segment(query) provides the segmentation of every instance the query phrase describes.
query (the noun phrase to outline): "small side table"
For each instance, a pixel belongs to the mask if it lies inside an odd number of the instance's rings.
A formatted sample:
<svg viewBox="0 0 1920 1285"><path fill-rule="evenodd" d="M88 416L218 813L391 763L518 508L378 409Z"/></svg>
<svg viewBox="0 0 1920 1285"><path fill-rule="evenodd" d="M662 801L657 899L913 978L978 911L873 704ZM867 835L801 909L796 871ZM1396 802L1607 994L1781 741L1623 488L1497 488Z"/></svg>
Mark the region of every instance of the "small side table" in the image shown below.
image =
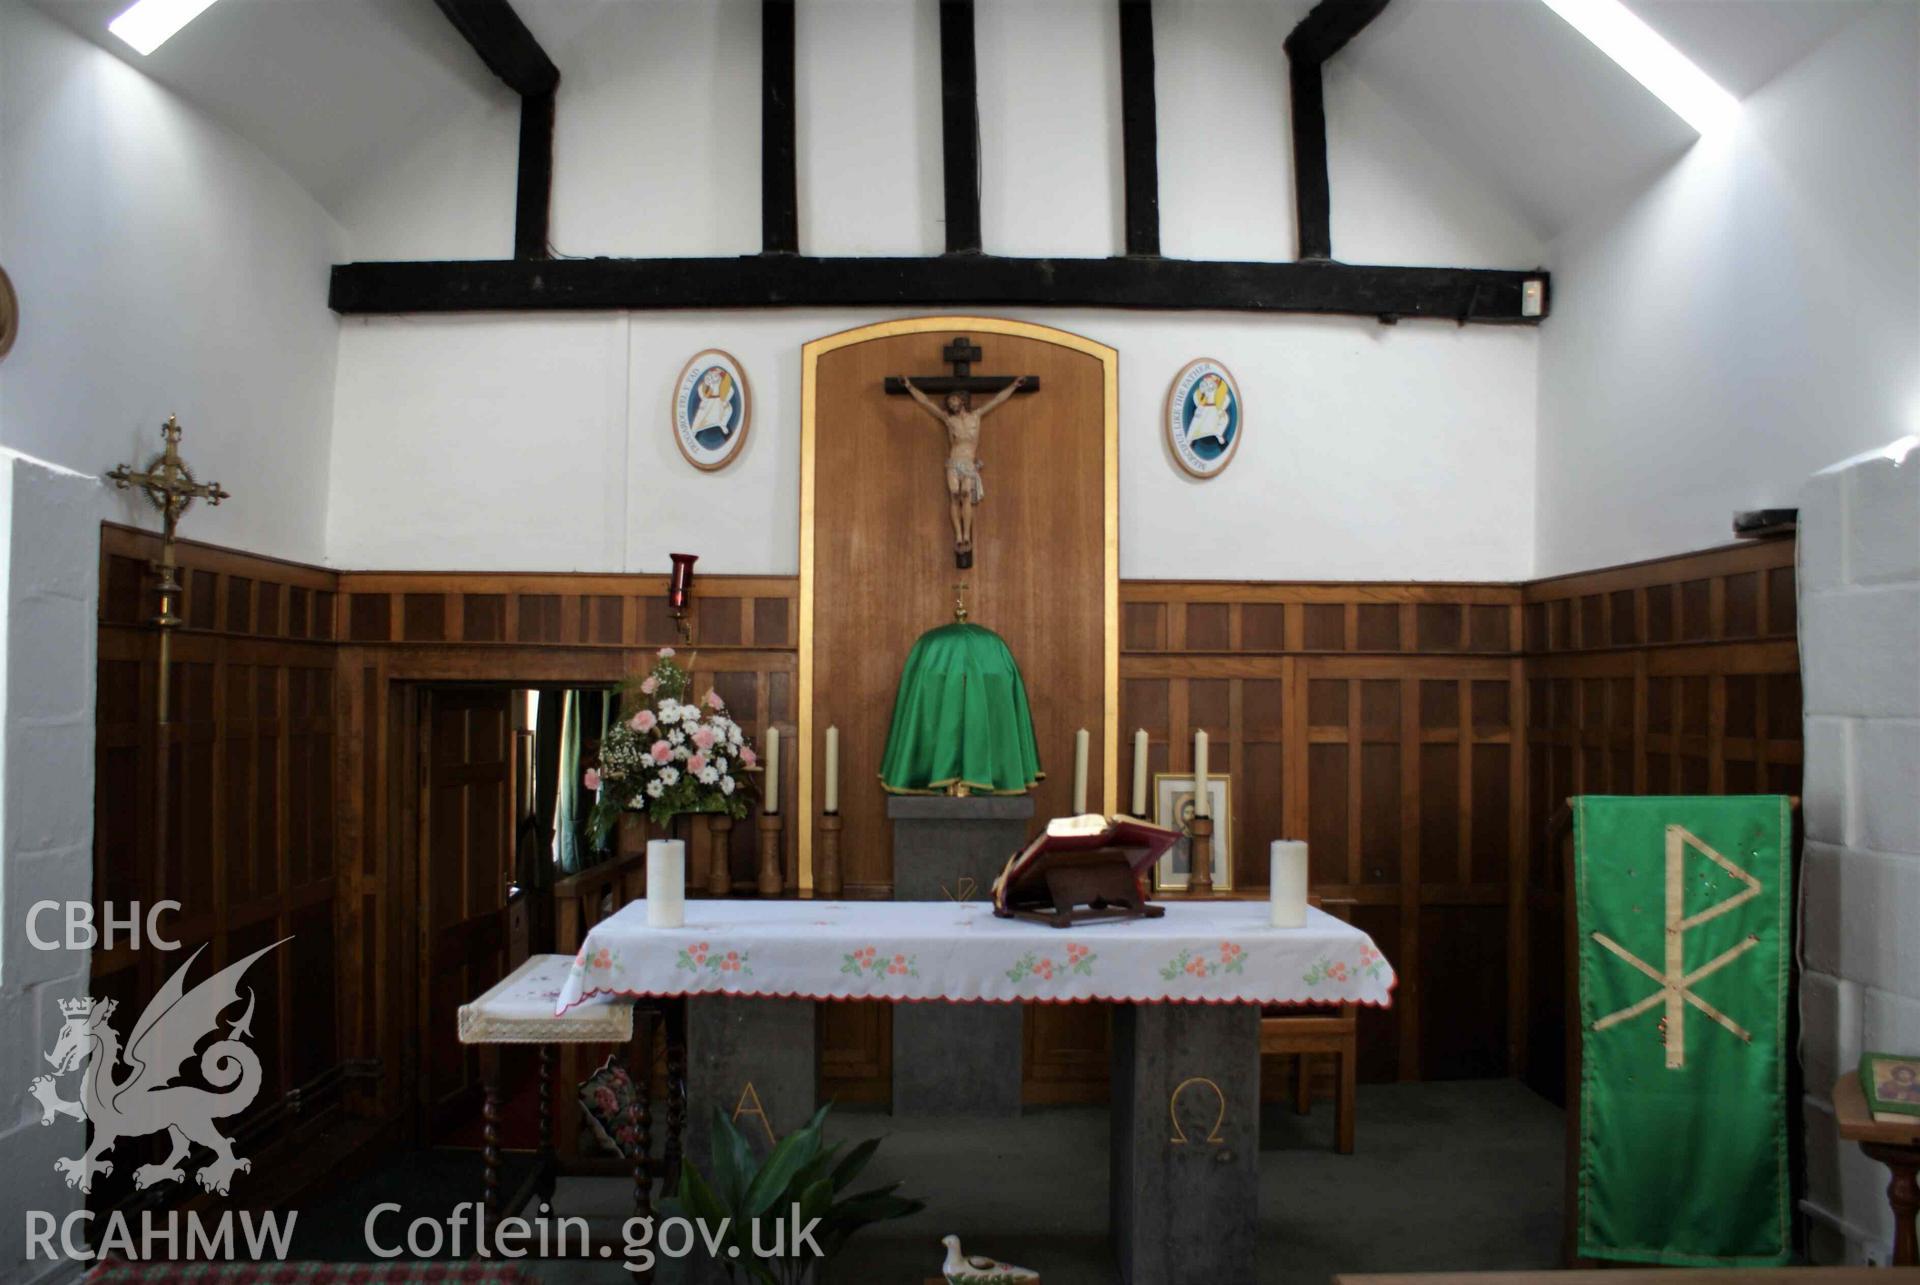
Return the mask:
<svg viewBox="0 0 1920 1285"><path fill-rule="evenodd" d="M1916 1182L1916 1170L1920 1168L1920 1116L1900 1122L1877 1121L1871 1112L1857 1074L1847 1074L1836 1083L1832 1096L1839 1136L1859 1144L1865 1155L1886 1165L1892 1173L1886 1194L1896 1223L1891 1265L1895 1267L1920 1266L1920 1251L1916 1244L1915 1217L1920 1211L1920 1186Z"/></svg>

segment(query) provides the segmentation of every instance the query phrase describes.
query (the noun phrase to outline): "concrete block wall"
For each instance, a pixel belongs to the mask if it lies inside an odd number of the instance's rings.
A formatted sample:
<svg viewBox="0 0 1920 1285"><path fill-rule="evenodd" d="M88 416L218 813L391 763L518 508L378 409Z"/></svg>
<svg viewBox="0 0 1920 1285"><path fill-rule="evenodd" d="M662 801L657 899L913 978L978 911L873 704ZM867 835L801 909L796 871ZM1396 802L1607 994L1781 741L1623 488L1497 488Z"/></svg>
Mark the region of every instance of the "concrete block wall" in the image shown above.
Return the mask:
<svg viewBox="0 0 1920 1285"><path fill-rule="evenodd" d="M0 1156L0 1281L42 1281L77 1275L72 1264L26 1259L26 1213L39 1210L59 1219L82 1207L84 1197L66 1186L53 1167L56 1158L78 1155L85 1144L83 1126L67 1118L45 1127L29 1084L49 1069L44 1059L63 1021L58 1002L87 992L89 952L36 948L26 931L29 908L41 900L88 902L91 896L98 543L103 500L99 481L0 448L0 667L5 673L0 688L0 841L0 1032ZM60 916L45 914L36 925L41 940L61 937Z"/></svg>
<svg viewBox="0 0 1920 1285"><path fill-rule="evenodd" d="M1884 1193L1888 1172L1835 1135L1829 1094L1837 1077L1855 1071L1862 1050L1920 1052L1920 830L1920 438L1908 438L1833 466L1812 477L1802 496L1799 537L1799 621L1805 716L1802 1049L1806 1077L1809 1180L1805 1207L1814 1222L1814 1257L1824 1262L1885 1263L1893 1228Z"/></svg>

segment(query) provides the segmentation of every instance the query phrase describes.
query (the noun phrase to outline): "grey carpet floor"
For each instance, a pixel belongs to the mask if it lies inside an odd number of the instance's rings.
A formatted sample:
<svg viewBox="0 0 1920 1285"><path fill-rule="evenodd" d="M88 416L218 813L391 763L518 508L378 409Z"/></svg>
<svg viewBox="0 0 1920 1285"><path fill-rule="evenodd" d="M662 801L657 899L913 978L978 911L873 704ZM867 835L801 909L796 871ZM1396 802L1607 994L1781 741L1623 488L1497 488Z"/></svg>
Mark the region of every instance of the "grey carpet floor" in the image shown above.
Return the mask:
<svg viewBox="0 0 1920 1285"><path fill-rule="evenodd" d="M1334 1273L1545 1268L1557 1266L1563 1184L1561 1112L1514 1081L1364 1086L1359 1095L1357 1153L1343 1158L1332 1151L1332 1110L1324 1101L1307 1118L1270 1103L1261 1128L1261 1281L1278 1285L1323 1285ZM925 1212L860 1233L835 1265L833 1285L916 1285L938 1275L942 1234L959 1233L969 1250L1034 1267L1047 1285L1111 1285L1116 1273L1107 1243L1107 1117L1103 1108L1040 1109L1005 1123L894 1119L883 1112L836 1111L835 1136L855 1140L881 1134L886 1139L868 1172L878 1181L905 1180L904 1192L927 1200ZM562 1182L556 1212L618 1217L628 1191L616 1180L584 1179ZM631 1279L616 1264L554 1264L534 1268L544 1281L610 1284Z"/></svg>

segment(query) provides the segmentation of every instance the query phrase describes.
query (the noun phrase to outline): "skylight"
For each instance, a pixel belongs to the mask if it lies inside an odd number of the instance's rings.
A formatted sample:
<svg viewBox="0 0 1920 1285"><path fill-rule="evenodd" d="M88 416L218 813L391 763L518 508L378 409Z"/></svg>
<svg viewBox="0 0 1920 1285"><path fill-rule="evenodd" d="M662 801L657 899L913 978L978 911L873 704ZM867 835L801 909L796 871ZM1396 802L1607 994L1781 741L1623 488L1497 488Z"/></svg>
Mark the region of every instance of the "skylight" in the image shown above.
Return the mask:
<svg viewBox="0 0 1920 1285"><path fill-rule="evenodd" d="M1618 0L1542 0L1548 6L1703 136L1729 124L1739 111L1739 101Z"/></svg>
<svg viewBox="0 0 1920 1285"><path fill-rule="evenodd" d="M150 54L215 2L215 0L138 0L110 23L108 30L144 56Z"/></svg>

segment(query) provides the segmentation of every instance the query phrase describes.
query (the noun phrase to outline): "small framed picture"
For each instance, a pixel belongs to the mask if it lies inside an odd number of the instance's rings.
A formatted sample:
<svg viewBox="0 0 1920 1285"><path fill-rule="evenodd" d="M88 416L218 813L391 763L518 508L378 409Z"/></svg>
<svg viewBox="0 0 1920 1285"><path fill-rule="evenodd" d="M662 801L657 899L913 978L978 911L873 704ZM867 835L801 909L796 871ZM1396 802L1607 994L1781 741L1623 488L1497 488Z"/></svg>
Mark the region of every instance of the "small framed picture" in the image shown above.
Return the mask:
<svg viewBox="0 0 1920 1285"><path fill-rule="evenodd" d="M1154 885L1157 890L1183 890L1188 887L1191 869L1191 824L1195 815L1194 777L1190 774L1155 774L1155 821L1159 826L1177 831L1181 837L1155 865ZM1211 774L1207 777L1209 812L1213 825L1211 844L1213 887L1218 891L1232 890L1232 865L1231 784L1229 776Z"/></svg>
<svg viewBox="0 0 1920 1285"><path fill-rule="evenodd" d="M686 460L696 468L708 472L723 468L736 457L744 443L750 422L751 396L746 377L737 360L722 350L705 350L686 364L675 386L672 415L676 443Z"/></svg>
<svg viewBox="0 0 1920 1285"><path fill-rule="evenodd" d="M1244 406L1236 381L1224 365L1207 357L1189 362L1175 378L1169 391L1165 411L1165 430L1169 447L1178 465L1193 477L1204 479L1218 475L1232 460L1244 431Z"/></svg>
<svg viewBox="0 0 1920 1285"><path fill-rule="evenodd" d="M1862 1056L1862 1082L1869 1105L1876 1117L1903 1120L1920 1115L1920 1055L1894 1055L1869 1052Z"/></svg>

